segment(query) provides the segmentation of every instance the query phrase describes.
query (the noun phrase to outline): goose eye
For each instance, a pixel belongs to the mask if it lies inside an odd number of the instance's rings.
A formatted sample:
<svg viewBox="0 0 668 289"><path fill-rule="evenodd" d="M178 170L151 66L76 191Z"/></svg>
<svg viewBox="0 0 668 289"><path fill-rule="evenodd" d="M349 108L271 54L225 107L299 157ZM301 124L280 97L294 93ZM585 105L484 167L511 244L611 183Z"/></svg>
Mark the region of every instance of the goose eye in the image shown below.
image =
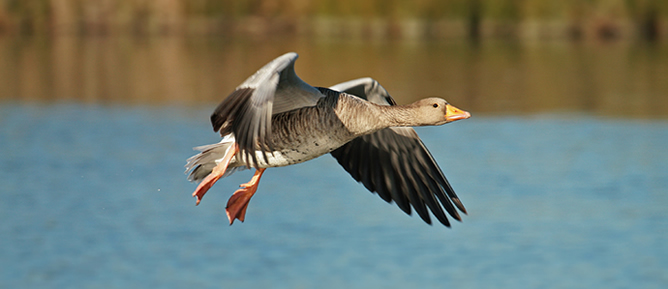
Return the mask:
<svg viewBox="0 0 668 289"><path fill-rule="evenodd" d="M434 108L438 108L439 105L436 103L434 103L433 106Z"/></svg>

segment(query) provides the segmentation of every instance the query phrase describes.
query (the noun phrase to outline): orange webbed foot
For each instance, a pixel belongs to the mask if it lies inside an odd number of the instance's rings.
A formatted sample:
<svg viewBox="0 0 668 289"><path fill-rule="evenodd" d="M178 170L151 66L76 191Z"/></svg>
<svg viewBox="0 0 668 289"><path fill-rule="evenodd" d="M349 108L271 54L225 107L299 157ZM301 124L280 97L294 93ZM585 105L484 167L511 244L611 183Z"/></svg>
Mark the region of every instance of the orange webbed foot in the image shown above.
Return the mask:
<svg viewBox="0 0 668 289"><path fill-rule="evenodd" d="M235 219L239 219L242 223L245 219L245 216L248 205L251 198L257 190L259 183L260 178L263 173L265 169L263 168L261 169L257 169L254 175L251 180L247 183L240 185L241 189L236 190L227 202L226 212L231 226Z"/></svg>
<svg viewBox="0 0 668 289"><path fill-rule="evenodd" d="M235 143L232 148L228 150L223 159L220 163L215 166L210 174L206 176L198 186L194 192L192 197L197 197L196 205L198 205L203 197L206 193L224 174L233 156L237 153L238 149L237 145Z"/></svg>

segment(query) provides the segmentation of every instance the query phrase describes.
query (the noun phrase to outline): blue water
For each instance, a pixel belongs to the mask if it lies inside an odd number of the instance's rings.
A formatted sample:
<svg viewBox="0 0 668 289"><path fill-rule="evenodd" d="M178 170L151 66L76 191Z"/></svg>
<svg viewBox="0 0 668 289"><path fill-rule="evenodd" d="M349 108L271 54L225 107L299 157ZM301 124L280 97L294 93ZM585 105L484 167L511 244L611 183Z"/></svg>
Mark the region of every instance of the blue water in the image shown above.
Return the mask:
<svg viewBox="0 0 668 289"><path fill-rule="evenodd" d="M208 125L209 108L108 107L60 104L56 105L3 105L0 109L0 288L471 288L667 288L668 282L668 120L605 119L579 115L537 115L517 117L475 117L445 126L418 130L470 212L461 223L455 222L452 229L424 224L417 216L409 216L369 192L347 175L329 155L292 167L267 170L248 211L246 222L229 226L223 209L230 194L251 176L250 170L219 181L197 208L191 194L196 185L186 181L182 168L193 147L219 140Z"/></svg>

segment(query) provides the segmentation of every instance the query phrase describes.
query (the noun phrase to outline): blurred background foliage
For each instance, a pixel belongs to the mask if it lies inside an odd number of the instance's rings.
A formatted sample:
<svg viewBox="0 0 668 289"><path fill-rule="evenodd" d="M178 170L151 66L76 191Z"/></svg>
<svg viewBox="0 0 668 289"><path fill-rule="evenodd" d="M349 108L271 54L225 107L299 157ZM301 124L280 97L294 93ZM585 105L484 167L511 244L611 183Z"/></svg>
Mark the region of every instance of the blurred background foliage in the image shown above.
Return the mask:
<svg viewBox="0 0 668 289"><path fill-rule="evenodd" d="M668 117L668 0L444 0L331 0L317 1L295 0L29 0L0 0L0 102L60 102L154 104L215 104L265 62L287 51L295 51L302 55L297 65L303 79L313 85L326 86L358 77L372 76L389 89L399 103L407 103L423 96L438 95L477 113L581 111L612 115L647 117Z"/></svg>
<svg viewBox="0 0 668 289"><path fill-rule="evenodd" d="M72 0L2 0L0 4L0 34L76 34L89 35L126 33L147 34L219 34L261 36L287 34L322 36L351 36L385 38L431 38L468 37L474 39L493 37L527 39L643 39L650 40L665 39L668 34L668 1L660 0L567 0L563 1L535 0L328 0L321 1L291 0L106 0L93 1Z"/></svg>

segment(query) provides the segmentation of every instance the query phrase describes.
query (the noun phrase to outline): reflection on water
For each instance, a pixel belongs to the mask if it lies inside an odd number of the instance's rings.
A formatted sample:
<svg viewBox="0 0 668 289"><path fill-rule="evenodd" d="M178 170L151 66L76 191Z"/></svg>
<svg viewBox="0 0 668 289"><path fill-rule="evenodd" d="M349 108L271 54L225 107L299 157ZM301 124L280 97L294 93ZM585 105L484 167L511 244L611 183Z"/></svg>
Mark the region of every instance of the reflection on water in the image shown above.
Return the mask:
<svg viewBox="0 0 668 289"><path fill-rule="evenodd" d="M190 195L196 184L187 183L182 168L193 146L218 140L207 123L210 107L185 108L107 107L74 104L42 105L0 105L0 261L0 288L475 288L666 288L668 284L668 210L668 152L668 123L664 120L613 120L574 116L476 117L444 126L417 129L470 212L451 228L425 225L418 216L407 217L395 204L387 204L352 179L330 155L303 164L267 170L248 211L246 222L228 226L224 210L225 202L238 185L251 178L248 170L217 182L198 208Z"/></svg>
<svg viewBox="0 0 668 289"><path fill-rule="evenodd" d="M559 42L537 43L504 43L484 42L478 47L462 42L402 42L384 41L372 42L318 41L301 38L277 39L262 41L207 37L166 37L144 38L122 37L64 37L0 38L0 101L37 102L72 101L90 103L198 105L218 102L258 68L271 59L287 51L297 51L301 56L295 69L305 81L317 86L326 86L358 77L371 76L377 79L402 103L432 95L442 96L461 107L479 113L578 111L613 116L668 117L668 48L665 44L647 45L634 45L626 43L604 44Z"/></svg>

